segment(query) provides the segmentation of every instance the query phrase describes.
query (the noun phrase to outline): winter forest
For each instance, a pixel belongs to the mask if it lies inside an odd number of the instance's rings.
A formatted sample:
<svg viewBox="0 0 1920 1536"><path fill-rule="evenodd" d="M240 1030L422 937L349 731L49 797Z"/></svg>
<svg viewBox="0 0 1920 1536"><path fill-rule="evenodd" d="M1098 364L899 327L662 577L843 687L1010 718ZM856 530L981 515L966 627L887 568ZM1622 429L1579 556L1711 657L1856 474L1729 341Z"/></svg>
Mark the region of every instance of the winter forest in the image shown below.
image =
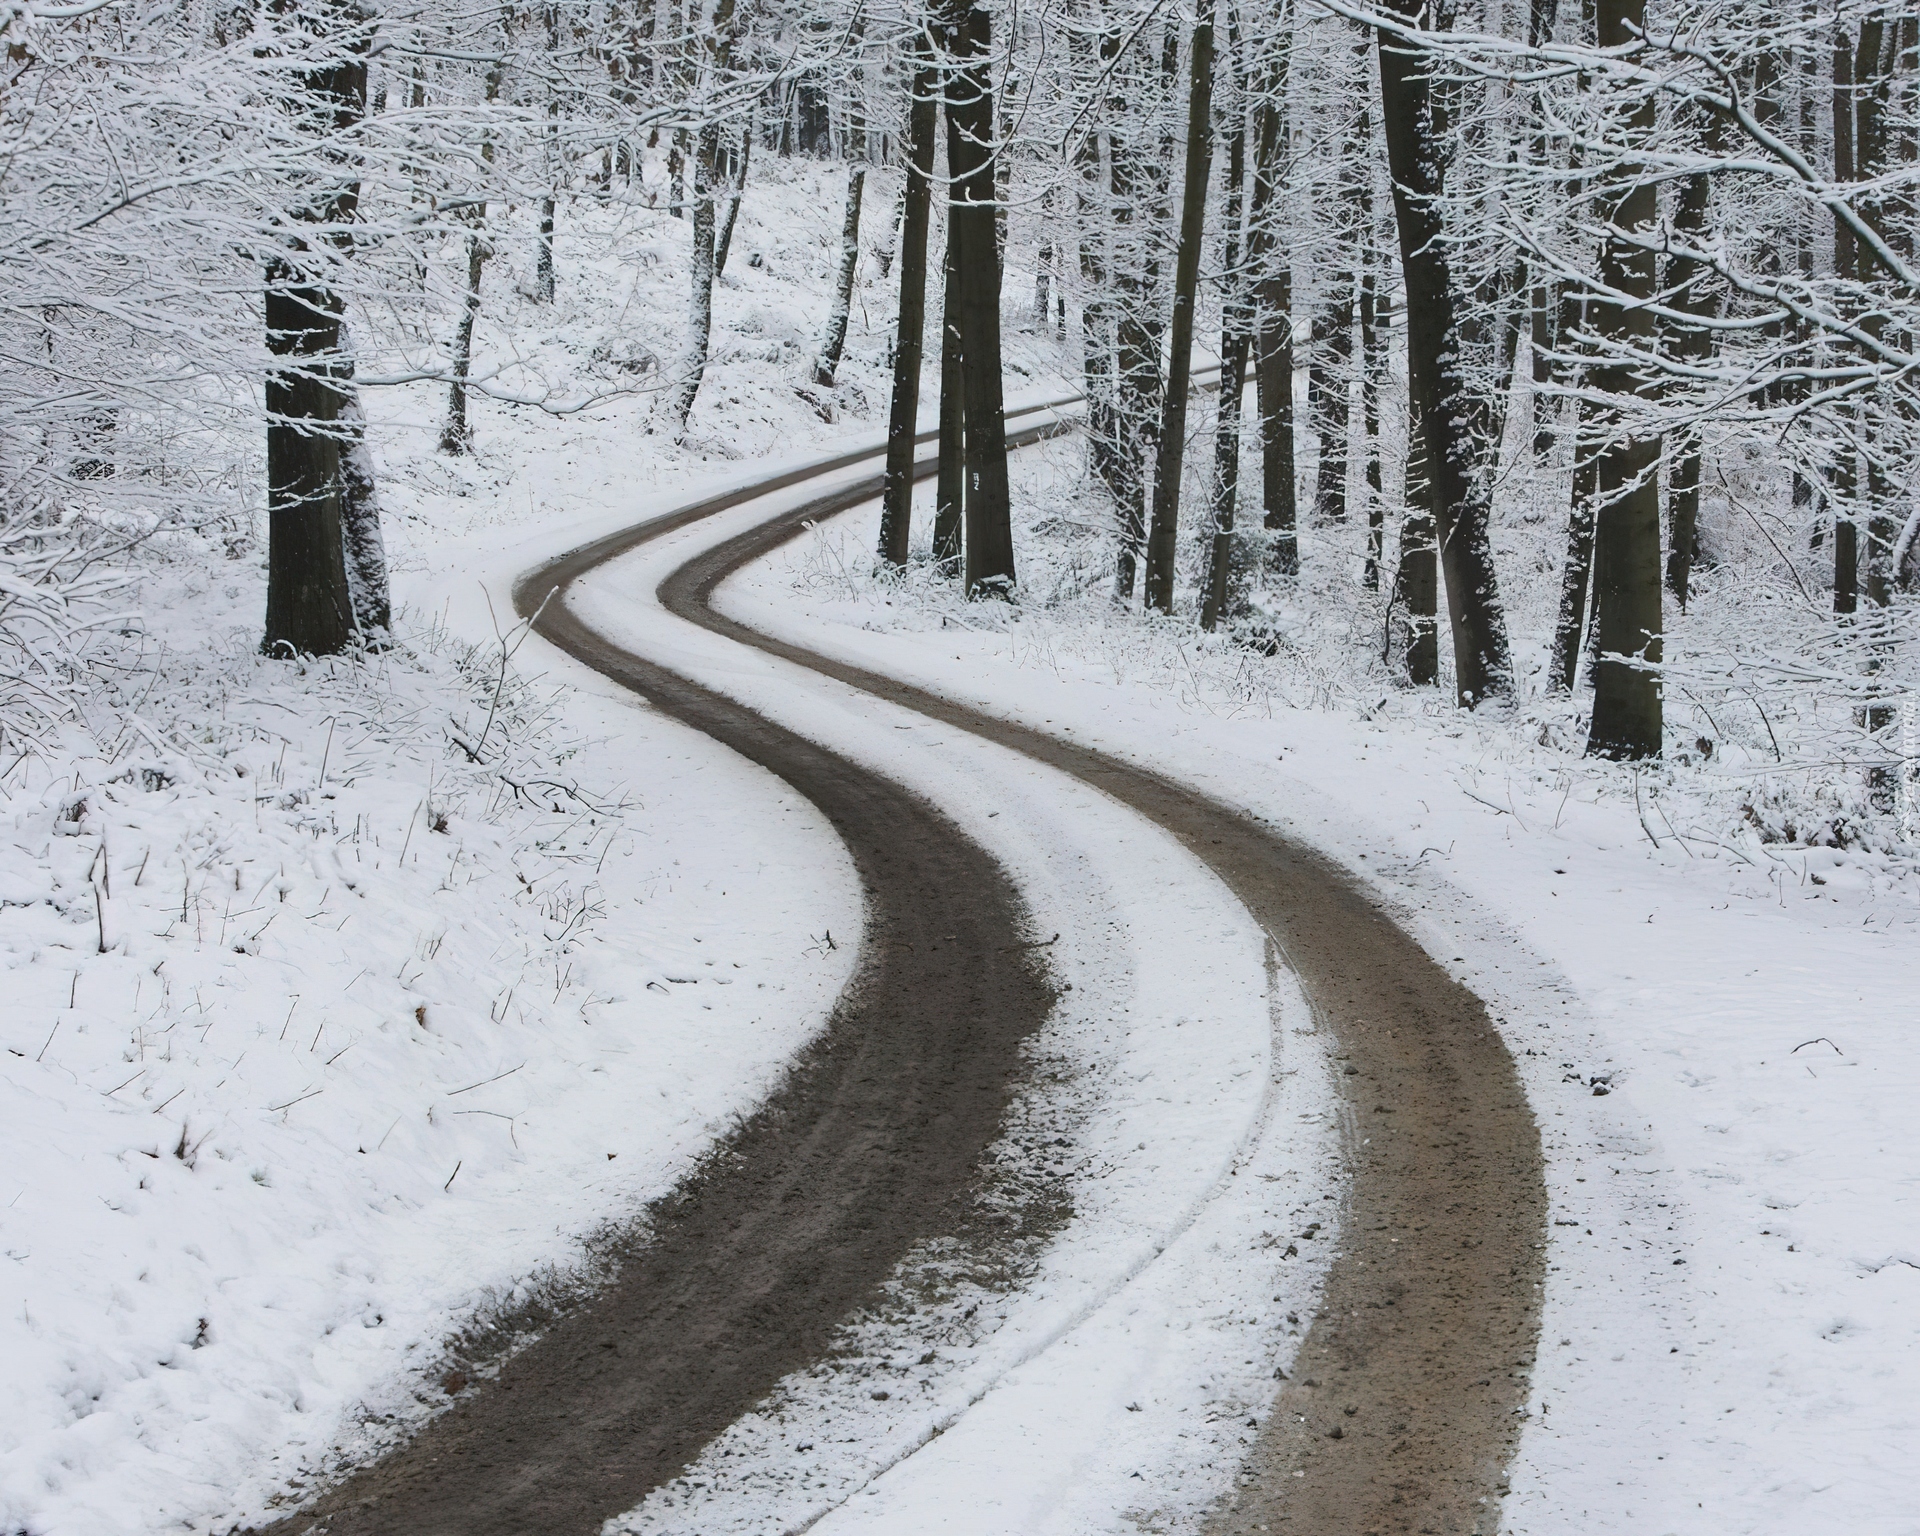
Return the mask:
<svg viewBox="0 0 1920 1536"><path fill-rule="evenodd" d="M620 1536L1546 1533L1902 1535L1920 1504L1914 1097L1920 1077L1920 9L1834 0L13 0L0 9L0 1524L2 1536Z"/></svg>

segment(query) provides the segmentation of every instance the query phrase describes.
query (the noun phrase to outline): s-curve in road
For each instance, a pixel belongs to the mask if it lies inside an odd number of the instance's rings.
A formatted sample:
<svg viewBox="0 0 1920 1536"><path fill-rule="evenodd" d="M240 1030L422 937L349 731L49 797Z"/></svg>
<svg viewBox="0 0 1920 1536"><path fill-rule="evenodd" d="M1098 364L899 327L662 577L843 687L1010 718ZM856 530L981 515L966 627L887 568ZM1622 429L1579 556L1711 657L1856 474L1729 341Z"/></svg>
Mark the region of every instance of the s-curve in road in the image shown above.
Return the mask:
<svg viewBox="0 0 1920 1536"><path fill-rule="evenodd" d="M660 583L659 601L680 619L1015 751L1092 786L1167 830L1214 871L1278 945L1347 1064L1346 1215L1319 1311L1210 1531L1347 1534L1493 1531L1536 1346L1546 1205L1538 1133L1510 1060L1485 1010L1331 862L1234 810L1144 768L749 629L713 610L712 593L727 576L822 519L872 499L880 482L875 472L850 476L855 454L682 509L561 556L518 582L515 606L563 650L783 777L820 807L847 844L864 884L868 926L861 967L821 1038L764 1107L655 1212L611 1288L575 1309L411 1441L274 1529L344 1536L585 1536L671 1478L786 1374L810 1363L916 1242L952 1229L1014 1088L1021 1044L1044 1020L1053 994L1023 943L1021 895L994 859L918 795L589 628L568 605L568 586L601 564L711 516L820 476L834 487L696 554ZM1060 428L1052 416L1009 436L1014 446Z"/></svg>

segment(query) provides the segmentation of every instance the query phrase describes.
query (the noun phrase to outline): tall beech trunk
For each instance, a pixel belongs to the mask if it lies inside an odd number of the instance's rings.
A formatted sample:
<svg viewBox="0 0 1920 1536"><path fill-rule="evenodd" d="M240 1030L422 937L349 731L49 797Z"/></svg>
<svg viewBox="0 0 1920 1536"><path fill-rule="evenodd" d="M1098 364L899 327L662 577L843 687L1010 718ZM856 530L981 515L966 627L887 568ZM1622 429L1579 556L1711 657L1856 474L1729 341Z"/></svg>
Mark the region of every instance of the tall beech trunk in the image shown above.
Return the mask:
<svg viewBox="0 0 1920 1536"><path fill-rule="evenodd" d="M1211 160L1213 0L1202 0L1191 40L1188 126L1170 338L1170 350L1145 573L1145 604L1164 613L1172 612L1177 560L1177 536L1199 268Z"/></svg>
<svg viewBox="0 0 1920 1536"><path fill-rule="evenodd" d="M1247 262L1254 286L1253 360L1259 417L1262 472L1262 523L1269 536L1268 565L1272 573L1291 576L1299 572L1294 434L1291 275L1288 249L1276 239L1275 224L1279 215L1277 193L1288 151L1289 130L1286 104L1293 26L1291 3L1282 5L1276 35L1267 48L1254 121L1255 151L1247 237Z"/></svg>
<svg viewBox="0 0 1920 1536"><path fill-rule="evenodd" d="M1828 500L1834 515L1834 542L1833 607L1836 615L1851 615L1857 611L1859 580L1857 508L1858 479L1852 444L1843 439L1830 479ZM1855 180L1854 148L1853 51L1850 28L1842 22L1835 27L1832 57L1832 131L1834 182L1846 184ZM1857 276L1857 247L1851 227L1837 219L1834 224L1834 266L1837 276L1847 280ZM1843 413L1857 421L1857 412Z"/></svg>
<svg viewBox="0 0 1920 1536"><path fill-rule="evenodd" d="M718 152L718 126L710 123L696 130L691 201L692 251L687 349L681 365L681 376L671 405L679 429L684 433L705 372L710 346L716 247L715 163Z"/></svg>
<svg viewBox="0 0 1920 1536"><path fill-rule="evenodd" d="M1378 590L1384 547L1385 514L1380 436L1380 395L1387 362L1386 334L1378 312L1377 276L1370 241L1363 251L1358 304L1361 346L1361 401L1365 450L1364 483L1366 490L1368 531L1362 583L1367 590Z"/></svg>
<svg viewBox="0 0 1920 1536"><path fill-rule="evenodd" d="M1371 171L1373 149L1369 108L1363 97L1356 134L1361 160L1357 181L1358 235L1358 310L1360 355L1360 389L1364 462L1363 481L1368 527L1362 583L1367 590L1378 590L1384 551L1385 519L1380 424L1380 399L1388 368L1387 339L1380 309L1379 279Z"/></svg>
<svg viewBox="0 0 1920 1536"><path fill-rule="evenodd" d="M680 432L685 432L704 374L710 351L713 289L717 276L717 193L721 180L720 124L711 118L699 125L693 137L691 205L692 251L687 348L671 407ZM731 74L736 0L717 0L701 36L701 83L708 97L719 90Z"/></svg>
<svg viewBox="0 0 1920 1536"><path fill-rule="evenodd" d="M1115 383L1112 440L1113 479L1119 535L1114 591L1116 601L1128 602L1134 593L1145 530L1148 461L1157 457L1161 381L1158 337L1151 315L1153 222L1141 181L1138 150L1123 135L1108 130L1114 247L1111 265L1115 295Z"/></svg>
<svg viewBox="0 0 1920 1536"><path fill-rule="evenodd" d="M550 183L540 203L540 219L536 253L535 296L537 301L551 303L555 296L554 234L557 197L550 182L559 175L559 127L560 105L557 94L549 87L547 100L546 165ZM550 0L545 9L546 43L550 63L557 60L560 43L560 18L558 4Z"/></svg>
<svg viewBox="0 0 1920 1536"><path fill-rule="evenodd" d="M1569 511L1567 547L1562 566L1560 599L1548 665L1547 688L1551 693L1570 694L1576 682L1589 601L1593 560L1599 443L1596 411L1586 399L1579 399L1575 407L1573 483Z"/></svg>
<svg viewBox="0 0 1920 1536"><path fill-rule="evenodd" d="M1223 219L1225 290L1222 303L1221 376L1217 414L1212 516L1213 525L1201 614L1201 627L1211 632L1234 600L1231 588L1241 446L1241 415L1251 331L1241 259L1245 162L1245 105L1242 94L1241 40L1233 0L1229 0L1226 112L1230 124Z"/></svg>
<svg viewBox="0 0 1920 1536"><path fill-rule="evenodd" d="M937 569L944 575L961 575L965 523L966 479L966 445L962 350L962 332L950 203L948 215L948 236L943 267L941 382L939 406L939 437L933 551Z"/></svg>
<svg viewBox="0 0 1920 1536"><path fill-rule="evenodd" d="M841 257L837 274L835 292L824 341L815 365L814 382L821 387L832 387L843 352L860 253L859 238L861 208L866 171L864 165L857 164L849 168L844 208Z"/></svg>
<svg viewBox="0 0 1920 1536"><path fill-rule="evenodd" d="M1432 484L1422 430L1415 412L1409 411L1405 510L1401 524L1399 559L1395 579L1395 597L1407 612L1408 630L1404 664L1407 683L1413 686L1431 686L1439 682L1437 609L1439 577L1436 529L1432 506Z"/></svg>
<svg viewBox="0 0 1920 1536"><path fill-rule="evenodd" d="M275 656L334 654L387 626L384 558L370 559L379 548L376 504L370 478L343 321L344 307L340 294L324 280L325 262L317 246L333 246L336 258L352 248L346 229L358 212L359 182L344 171L337 185L322 190L298 213L301 220L328 230L315 242L289 235L284 256L270 256L265 265L263 319L271 364L265 380L269 537L266 610L261 650ZM355 0L333 0L301 11L300 21L334 57L300 77L312 103L323 108L335 133L344 133L363 120L367 98L367 55L378 20ZM350 496L362 559L350 572L347 543ZM376 583L355 603L357 576Z"/></svg>
<svg viewBox="0 0 1920 1536"><path fill-rule="evenodd" d="M1598 650L1594 670L1594 703L1587 748L1588 754L1629 760L1658 756L1662 750L1663 709L1661 677L1635 662L1658 666L1663 656L1662 571L1657 436L1638 434L1617 417L1604 423L1606 440L1599 453L1595 536L1594 622ZM1652 341L1653 322L1644 305L1658 290L1655 253L1629 241L1648 237L1657 219L1657 185L1641 176L1610 199L1607 209L1610 232L1602 243L1600 271L1607 287L1640 302L1628 306L1596 298L1591 309L1596 331L1616 348L1645 351ZM1645 0L1598 0L1599 47L1623 48L1644 29ZM1629 364L1608 360L1593 372L1596 387L1615 400L1648 393L1651 389ZM1647 142L1656 126L1656 104L1650 95L1627 121L1632 141Z"/></svg>
<svg viewBox="0 0 1920 1536"><path fill-rule="evenodd" d="M481 307L481 290L485 265L493 251L484 231L485 211L483 206L469 216L472 227L467 237L467 274L462 309L453 340L447 417L437 444L442 452L457 455L470 451L472 436L467 410L474 330Z"/></svg>
<svg viewBox="0 0 1920 1536"><path fill-rule="evenodd" d="M903 178L898 256L900 288L879 545L880 558L897 566L906 564L909 551L921 369L923 357L928 243L937 115L938 76L923 54L915 59L907 119L907 163Z"/></svg>
<svg viewBox="0 0 1920 1536"><path fill-rule="evenodd" d="M371 648L383 646L391 635L391 605L388 566L384 545L377 478L367 440L365 416L353 381L354 353L344 322L341 330L342 376L338 384L341 400L337 424L341 485L340 514L346 576L359 644Z"/></svg>
<svg viewBox="0 0 1920 1536"><path fill-rule="evenodd" d="M751 154L756 128L756 119L751 117L742 132L736 172L731 179L731 188L726 216L717 238L714 273L716 283L724 274L748 176Z"/></svg>
<svg viewBox="0 0 1920 1536"><path fill-rule="evenodd" d="M991 12L979 3L968 4L955 29L957 64L947 79L948 156L951 173L950 244L953 254L953 286L959 312L959 353L965 450L965 585L968 596L1009 595L1016 579L1012 539L1004 412L1000 320L1002 269L996 211L996 123L991 68Z"/></svg>
<svg viewBox="0 0 1920 1536"><path fill-rule="evenodd" d="M1494 450L1486 403L1473 388L1465 303L1451 276L1440 211L1445 190L1447 124L1430 82L1441 63L1385 33L1378 48L1384 126L1407 300L1410 393L1425 440L1433 507L1449 608L1458 701L1468 707L1513 693L1511 660L1489 538L1492 475L1485 460ZM1394 10L1415 25L1421 13L1412 0L1393 0Z"/></svg>
<svg viewBox="0 0 1920 1536"><path fill-rule="evenodd" d="M1669 525L1666 584L1684 613L1690 594L1690 577L1697 553L1702 449L1700 428L1690 423L1675 431L1670 442ZM1710 195L1709 176L1698 172L1683 182L1674 219L1675 236L1695 244L1707 233ZM1675 291L1669 306L1681 312L1706 317L1718 307L1710 272L1703 267L1687 275L1685 282L1677 285L1670 276L1667 286ZM1704 325L1683 326L1674 324L1666 344L1671 354L1691 365L1703 364L1712 354L1715 334ZM1708 144L1709 154L1717 147L1715 133Z"/></svg>
<svg viewBox="0 0 1920 1536"><path fill-rule="evenodd" d="M337 364L342 305L333 290L307 281L294 266L274 260L268 262L265 319L269 352L277 364L266 379L269 540L267 606L262 652L282 656L333 654L350 647L355 631L343 540L340 442L332 429L342 400L330 377Z"/></svg>

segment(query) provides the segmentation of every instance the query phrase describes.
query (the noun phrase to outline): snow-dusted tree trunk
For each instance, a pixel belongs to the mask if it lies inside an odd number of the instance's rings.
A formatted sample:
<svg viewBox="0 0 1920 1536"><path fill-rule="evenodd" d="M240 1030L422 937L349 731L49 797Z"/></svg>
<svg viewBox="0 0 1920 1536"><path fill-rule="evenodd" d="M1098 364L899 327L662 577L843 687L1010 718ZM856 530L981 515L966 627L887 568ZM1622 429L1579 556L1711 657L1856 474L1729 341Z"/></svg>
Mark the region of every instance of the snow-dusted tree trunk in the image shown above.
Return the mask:
<svg viewBox="0 0 1920 1536"><path fill-rule="evenodd" d="M952 183L949 220L952 292L959 305L958 352L965 448L965 583L968 596L1009 595L1016 579L1005 434L1000 319L1002 264L997 226L995 169L997 134L992 73L991 12L981 3L968 4L953 37L957 63L947 78L948 157Z"/></svg>
<svg viewBox="0 0 1920 1536"><path fill-rule="evenodd" d="M856 163L849 168L844 207L840 257L833 300L824 340L815 363L814 380L820 387L833 387L849 324L850 310L860 257L859 230L866 167Z"/></svg>
<svg viewBox="0 0 1920 1536"><path fill-rule="evenodd" d="M1660 755L1663 731L1662 687L1657 668L1663 657L1662 572L1658 469L1660 439L1615 417L1607 422L1597 468L1594 617L1598 654L1594 670L1594 703L1587 748L1591 755L1635 759ZM1613 345L1608 360L1592 374L1595 388L1616 401L1647 393L1653 388L1627 354L1649 348L1654 324L1647 306L1658 288L1656 260L1650 241L1657 214L1657 183L1629 164L1621 168L1627 184L1606 202L1608 227L1601 254L1601 282L1623 300L1595 299L1589 312L1596 332ZM1644 29L1646 0L1597 0L1598 43L1601 49L1627 47ZM1634 111L1627 130L1634 139L1651 139L1658 106L1650 93Z"/></svg>
<svg viewBox="0 0 1920 1536"><path fill-rule="evenodd" d="M456 455L469 452L473 440L468 414L468 392L472 361L474 332L480 311L484 268L492 253L484 226L485 214L484 205L469 214L473 225L466 239L466 277L462 306L451 349L448 412L439 440L440 451Z"/></svg>
<svg viewBox="0 0 1920 1536"><path fill-rule="evenodd" d="M748 176L757 119L751 116L742 133L737 165L737 172L732 179L727 214L718 237L715 258L715 282L724 275Z"/></svg>
<svg viewBox="0 0 1920 1536"><path fill-rule="evenodd" d="M262 651L275 656L336 653L353 645L358 629L346 558L340 419L350 397L351 361L343 346L343 301L321 272L347 245L345 230L355 215L360 190L357 179L345 175L298 210L300 219L325 232L316 239L286 235L284 249L266 262L264 312L268 353L276 360L266 379L269 536L267 601ZM302 16L319 61L298 74L307 99L297 105L337 135L355 127L365 118L368 56L377 20L354 0L336 0Z"/></svg>
<svg viewBox="0 0 1920 1536"><path fill-rule="evenodd" d="M938 455L933 551L937 569L944 575L960 575L964 540L966 488L966 430L962 355L962 330L951 204L949 200L947 245L944 258L941 324L942 343L940 381Z"/></svg>
<svg viewBox="0 0 1920 1536"><path fill-rule="evenodd" d="M1255 146L1252 190L1248 213L1247 264L1254 284L1255 318L1253 357L1260 428L1263 526L1269 537L1268 566L1273 574L1292 575L1298 573L1296 470L1294 432L1291 252L1279 235L1280 199L1290 152L1290 116L1287 104L1293 34L1292 0L1282 0L1275 36L1267 44L1254 119Z"/></svg>
<svg viewBox="0 0 1920 1536"><path fill-rule="evenodd" d="M1386 33L1378 46L1382 110L1408 310L1407 341L1411 395L1423 441L1451 622L1457 698L1468 707L1514 691L1511 663L1489 535L1492 477L1482 459L1495 449L1483 400L1470 377L1464 324L1466 300L1455 288L1441 214L1446 187L1446 127L1430 81L1435 62L1413 41ZM1410 22L1418 19L1411 0L1400 0L1395 9Z"/></svg>
<svg viewBox="0 0 1920 1536"><path fill-rule="evenodd" d="M1176 573L1177 537L1198 281L1212 151L1213 2L1202 0L1190 42L1189 104L1180 229L1177 251L1168 368L1145 573L1146 606L1171 614Z"/></svg>
<svg viewBox="0 0 1920 1536"><path fill-rule="evenodd" d="M1211 537L1200 620L1203 629L1212 631L1230 606L1241 447L1241 406L1251 334L1246 278L1241 265L1245 168L1245 104L1242 94L1242 46L1234 0L1229 0L1227 61L1224 118L1229 125L1222 222L1224 290L1222 303L1221 374L1217 413Z"/></svg>
<svg viewBox="0 0 1920 1536"><path fill-rule="evenodd" d="M916 51L909 87L906 158L902 189L899 243L899 297L886 466L879 537L879 557L895 565L904 565L908 558L926 302L927 259L936 127L938 77L924 52Z"/></svg>

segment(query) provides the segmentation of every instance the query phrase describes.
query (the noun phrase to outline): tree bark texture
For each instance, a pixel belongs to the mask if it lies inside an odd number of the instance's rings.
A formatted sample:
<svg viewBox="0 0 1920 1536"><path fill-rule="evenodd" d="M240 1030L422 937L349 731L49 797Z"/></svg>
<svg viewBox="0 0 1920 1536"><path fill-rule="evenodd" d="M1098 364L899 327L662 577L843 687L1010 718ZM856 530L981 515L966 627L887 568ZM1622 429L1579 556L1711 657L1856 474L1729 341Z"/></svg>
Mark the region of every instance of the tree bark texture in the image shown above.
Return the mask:
<svg viewBox="0 0 1920 1536"><path fill-rule="evenodd" d="M951 206L949 202L947 242L943 270L941 385L939 408L939 440L933 551L937 569L944 575L961 575L965 524L966 476L965 408L961 348L962 324L958 300Z"/></svg>
<svg viewBox="0 0 1920 1536"><path fill-rule="evenodd" d="M353 476L370 475L344 331L342 298L324 279L324 268L352 249L349 227L358 212L359 184L344 165L339 182L317 192L296 216L323 231L316 241L290 235L284 254L267 259L263 316L271 364L265 383L269 533L266 611L261 650L275 656L331 654L348 649L364 632L349 571L346 542L348 475L342 454L361 449L351 466ZM311 103L322 108L335 132L350 130L364 118L367 98L367 55L378 20L353 0L307 10L301 22L332 48L333 57L301 76ZM378 581L362 595L365 620L387 627L384 561L370 558L378 548L377 503L369 487L356 504L367 577ZM365 537L366 519L373 519L371 544Z"/></svg>
<svg viewBox="0 0 1920 1536"><path fill-rule="evenodd" d="M1485 404L1471 386L1463 295L1457 292L1449 267L1440 213L1445 187L1445 127L1430 82L1438 63L1384 32L1378 45L1383 117L1407 300L1410 393L1425 440L1442 569L1445 574L1458 702L1471 708L1490 698L1512 696L1513 675L1489 533L1492 478L1485 462L1493 448ZM1396 0L1395 10L1412 23L1419 19L1409 0Z"/></svg>
<svg viewBox="0 0 1920 1536"><path fill-rule="evenodd" d="M1177 562L1178 526L1196 301L1211 160L1213 41L1213 0L1203 0L1191 39L1188 128L1170 336L1170 350L1146 566L1145 599L1147 606L1164 613L1172 613Z"/></svg>
<svg viewBox="0 0 1920 1536"><path fill-rule="evenodd" d="M860 254L859 237L861 208L866 171L864 165L857 164L849 168L844 208L841 257L836 279L835 293L823 344L816 362L814 382L821 387L833 387L844 347Z"/></svg>
<svg viewBox="0 0 1920 1536"><path fill-rule="evenodd" d="M1616 418L1607 422L1598 461L1594 609L1597 656L1594 671L1594 703L1587 748L1588 754L1629 760L1659 756L1663 744L1663 697L1659 673L1663 638L1661 537L1658 476L1659 438L1635 433ZM1657 186L1651 178L1636 177L1609 201L1609 234L1602 243L1601 280L1611 289L1639 301L1651 300L1658 288L1655 253L1629 242L1650 235L1657 216ZM1654 324L1643 303L1627 305L1596 299L1591 310L1596 330L1617 349L1647 349ZM1644 28L1645 0L1599 0L1597 12L1601 48L1625 47ZM1632 365L1609 358L1592 375L1596 388L1615 400L1647 393L1652 386L1637 378ZM1656 106L1650 94L1628 122L1635 139L1649 139L1656 125Z"/></svg>
<svg viewBox="0 0 1920 1536"><path fill-rule="evenodd" d="M969 4L955 27L956 63L947 77L948 158L951 173L950 238L953 288L959 311L959 370L962 389L966 472L964 494L966 594L1009 596L1016 581L1006 454L1000 324L1001 260L996 213L996 123L991 73L991 13L981 4Z"/></svg>
<svg viewBox="0 0 1920 1536"><path fill-rule="evenodd" d="M1244 242L1243 207L1246 156L1240 34L1233 0L1229 0L1225 114L1230 122L1223 219L1225 290L1222 306L1221 376L1217 413L1211 537L1201 612L1201 627L1211 632L1236 599L1232 589L1241 442L1241 416L1251 332L1241 255Z"/></svg>
<svg viewBox="0 0 1920 1536"><path fill-rule="evenodd" d="M1432 507L1432 486L1422 430L1416 413L1410 410L1404 517L1401 524L1399 559L1395 579L1395 598L1406 609L1408 626L1404 662L1406 682L1412 686L1432 686L1439 681L1437 614L1439 573L1436 531Z"/></svg>
<svg viewBox="0 0 1920 1536"><path fill-rule="evenodd" d="M938 77L925 57L915 60L907 119L907 165L904 172L898 253L900 290L879 543L880 558L899 567L908 559L926 300L927 257L937 114Z"/></svg>

